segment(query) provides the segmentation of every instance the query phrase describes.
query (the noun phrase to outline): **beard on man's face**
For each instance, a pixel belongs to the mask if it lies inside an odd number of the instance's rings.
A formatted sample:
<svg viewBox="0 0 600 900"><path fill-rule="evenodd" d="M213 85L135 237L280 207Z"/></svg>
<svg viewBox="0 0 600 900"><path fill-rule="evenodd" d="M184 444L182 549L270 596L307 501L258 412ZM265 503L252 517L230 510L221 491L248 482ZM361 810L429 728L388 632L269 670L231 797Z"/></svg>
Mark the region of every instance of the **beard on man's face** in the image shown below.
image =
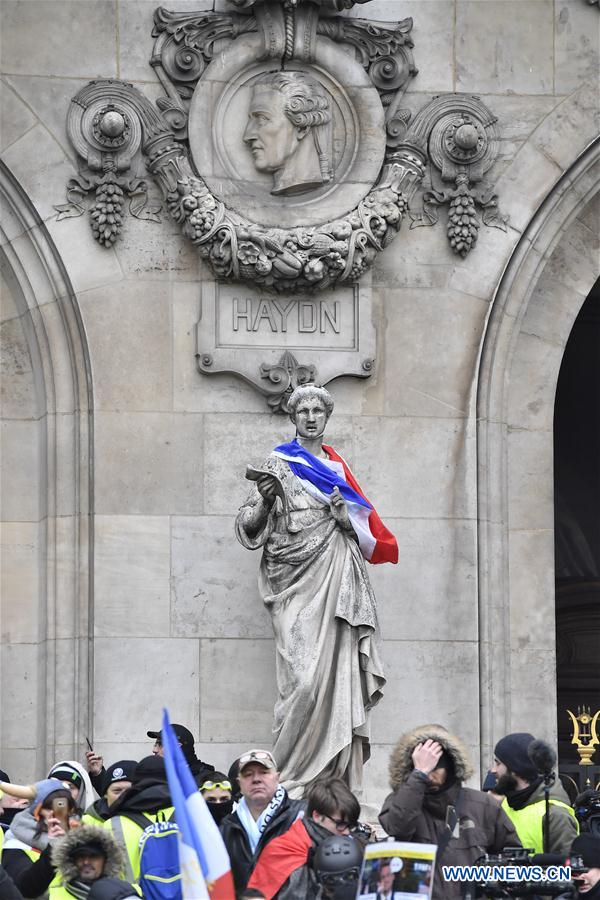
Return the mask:
<svg viewBox="0 0 600 900"><path fill-rule="evenodd" d="M494 792L505 796L516 791L518 788L518 784L515 775L511 772L507 772L497 778L497 783Z"/></svg>

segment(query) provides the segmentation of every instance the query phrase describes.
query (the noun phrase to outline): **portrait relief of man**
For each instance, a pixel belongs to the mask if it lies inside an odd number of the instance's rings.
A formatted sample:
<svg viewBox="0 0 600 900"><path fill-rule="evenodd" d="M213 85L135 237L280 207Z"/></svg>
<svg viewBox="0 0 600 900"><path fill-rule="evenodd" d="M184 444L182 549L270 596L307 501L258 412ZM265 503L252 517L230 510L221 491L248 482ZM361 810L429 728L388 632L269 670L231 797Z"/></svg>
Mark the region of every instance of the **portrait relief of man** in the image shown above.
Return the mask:
<svg viewBox="0 0 600 900"><path fill-rule="evenodd" d="M333 175L331 153L331 99L321 84L309 74L301 71L284 71L263 75L253 83L247 122L243 138L252 155L255 168L259 172L273 173L272 195L286 195L311 191L332 180Z"/></svg>

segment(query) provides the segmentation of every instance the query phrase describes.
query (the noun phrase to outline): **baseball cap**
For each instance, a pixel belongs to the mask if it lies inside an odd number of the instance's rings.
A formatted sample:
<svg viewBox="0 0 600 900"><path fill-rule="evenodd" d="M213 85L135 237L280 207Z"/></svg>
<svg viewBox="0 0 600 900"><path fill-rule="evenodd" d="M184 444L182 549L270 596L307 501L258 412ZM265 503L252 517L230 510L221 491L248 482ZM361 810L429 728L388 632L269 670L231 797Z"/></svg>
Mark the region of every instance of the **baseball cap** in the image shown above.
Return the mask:
<svg viewBox="0 0 600 900"><path fill-rule="evenodd" d="M187 745L194 746L195 740L191 732L184 726L173 723L171 726L179 742L183 745ZM156 740L162 740L162 731L147 731L147 736Z"/></svg>
<svg viewBox="0 0 600 900"><path fill-rule="evenodd" d="M240 756L238 763L238 772L241 773L244 767L251 763L261 764L264 768L272 770L277 770L277 764L272 754L268 750L256 749L251 749Z"/></svg>

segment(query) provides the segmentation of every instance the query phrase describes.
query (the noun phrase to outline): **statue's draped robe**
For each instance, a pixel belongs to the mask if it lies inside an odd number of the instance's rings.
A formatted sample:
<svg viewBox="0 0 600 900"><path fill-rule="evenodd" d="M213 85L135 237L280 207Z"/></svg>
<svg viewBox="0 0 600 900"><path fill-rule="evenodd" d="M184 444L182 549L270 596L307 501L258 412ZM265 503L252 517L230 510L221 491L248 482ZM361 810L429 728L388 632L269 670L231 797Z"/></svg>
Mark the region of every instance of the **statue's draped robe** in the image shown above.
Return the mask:
<svg viewBox="0 0 600 900"><path fill-rule="evenodd" d="M272 618L275 639L278 698L274 713L274 754L282 773L281 780L292 796L301 796L305 787L320 776L345 776L354 790L361 790L363 762L369 757L368 711L380 700L385 682L376 639L378 629L375 600L362 556L352 532L344 531L333 517L331 509L305 491L300 480L291 472L287 463L271 453L262 469L274 473L282 482L288 502L290 521L301 530L290 533L278 498L263 529L251 539L244 526L261 497L255 486L235 521L238 539L248 549L264 548L259 577L259 589ZM328 462L343 477L341 464Z"/></svg>

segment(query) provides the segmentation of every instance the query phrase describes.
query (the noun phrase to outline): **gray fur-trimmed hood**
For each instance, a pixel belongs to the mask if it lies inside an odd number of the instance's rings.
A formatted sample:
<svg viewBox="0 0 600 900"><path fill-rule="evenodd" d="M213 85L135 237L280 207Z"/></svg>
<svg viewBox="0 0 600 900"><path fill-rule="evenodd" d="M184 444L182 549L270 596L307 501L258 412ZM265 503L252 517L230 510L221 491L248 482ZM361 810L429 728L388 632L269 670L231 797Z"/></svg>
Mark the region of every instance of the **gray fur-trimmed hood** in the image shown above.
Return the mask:
<svg viewBox="0 0 600 900"><path fill-rule="evenodd" d="M389 768L390 785L393 790L397 790L407 779L413 769L412 754L417 744L429 739L439 742L453 760L457 779L462 782L468 780L474 772L466 745L457 737L448 731L442 726L435 724L425 724L415 728L400 737L390 757Z"/></svg>
<svg viewBox="0 0 600 900"><path fill-rule="evenodd" d="M51 855L52 863L59 871L64 881L68 882L78 877L78 872L74 862L70 859L70 855L75 848L91 841L97 842L104 848L106 855L106 863L102 877L119 877L124 867L124 860L123 853L120 847L115 841L110 831L101 827L86 824L72 830L67 834L52 844Z"/></svg>

